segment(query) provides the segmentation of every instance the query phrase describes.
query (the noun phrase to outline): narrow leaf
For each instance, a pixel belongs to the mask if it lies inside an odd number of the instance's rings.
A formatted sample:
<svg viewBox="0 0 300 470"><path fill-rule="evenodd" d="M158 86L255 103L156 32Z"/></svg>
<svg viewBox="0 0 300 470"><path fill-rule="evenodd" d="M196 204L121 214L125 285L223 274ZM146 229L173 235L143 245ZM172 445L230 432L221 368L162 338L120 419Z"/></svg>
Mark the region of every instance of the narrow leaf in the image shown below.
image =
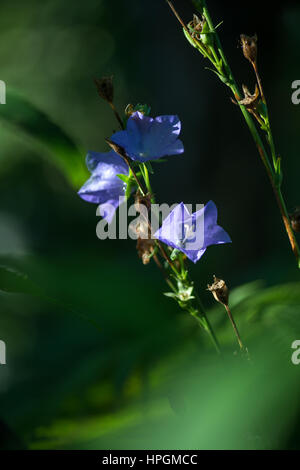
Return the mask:
<svg viewBox="0 0 300 470"><path fill-rule="evenodd" d="M72 139L55 123L42 111L13 91L8 90L6 104L0 107L0 119L6 123L17 128L28 137L34 140L34 142L41 145L47 151L46 154L51 162L57 166L64 174L73 186L78 187L88 178L88 172L85 166L84 152L80 151Z"/></svg>

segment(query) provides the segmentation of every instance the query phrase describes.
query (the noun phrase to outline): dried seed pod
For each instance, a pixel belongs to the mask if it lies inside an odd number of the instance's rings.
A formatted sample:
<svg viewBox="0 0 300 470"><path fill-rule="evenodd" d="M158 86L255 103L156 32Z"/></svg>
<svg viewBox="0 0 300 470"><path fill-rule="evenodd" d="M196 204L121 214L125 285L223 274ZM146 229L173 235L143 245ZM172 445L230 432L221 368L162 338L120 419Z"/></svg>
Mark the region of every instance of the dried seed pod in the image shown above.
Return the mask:
<svg viewBox="0 0 300 470"><path fill-rule="evenodd" d="M151 256L153 252L155 243L153 239L138 238L136 247L139 258L141 258L144 265L148 264L151 258Z"/></svg>
<svg viewBox="0 0 300 470"><path fill-rule="evenodd" d="M101 98L109 103L113 103L114 92L113 83L113 78L114 77L111 76L107 77L103 77L100 79L94 79L95 84L99 95Z"/></svg>
<svg viewBox="0 0 300 470"><path fill-rule="evenodd" d="M245 58L251 62L251 63L255 63L257 59L257 35L252 36L252 37L242 34L240 36L243 53Z"/></svg>
<svg viewBox="0 0 300 470"><path fill-rule="evenodd" d="M260 94L258 86L256 84L254 93L252 95L251 93L246 85L242 85L243 90L244 94L244 98L240 100L239 99L239 103L243 105L248 109L256 109L259 101L260 99Z"/></svg>
<svg viewBox="0 0 300 470"><path fill-rule="evenodd" d="M145 206L147 210L150 210L151 206L151 196L149 193L144 196L142 195L140 191L137 191L135 195L135 207L138 212L141 212L140 208L140 204L141 205Z"/></svg>
<svg viewBox="0 0 300 470"><path fill-rule="evenodd" d="M139 221L135 227L135 232L137 236L137 242L136 249L137 247L138 256L141 258L144 265L148 264L150 260L155 246L155 242L151 235L151 229L148 218L148 213L151 207L151 196L147 193L144 197L138 190L135 195L135 206L136 210L140 213ZM133 228L132 225L131 223L131 228Z"/></svg>
<svg viewBox="0 0 300 470"><path fill-rule="evenodd" d="M224 305L224 306L228 306L229 296L229 290L224 280L219 279L215 276L213 276L214 280L213 284L207 286L209 291L212 293L216 301Z"/></svg>
<svg viewBox="0 0 300 470"><path fill-rule="evenodd" d="M200 19L195 13L193 16L193 20L189 22L187 26L190 31L191 31L191 35L194 39L201 40L201 35L200 33L202 32L205 21L205 19Z"/></svg>
<svg viewBox="0 0 300 470"><path fill-rule="evenodd" d="M244 94L244 98L235 100L232 97L231 100L234 104L238 105L240 104L245 106L247 110L251 113L256 117L260 115L261 105L262 103L258 86L256 84L254 93L252 95L251 93L246 85L242 85L243 90Z"/></svg>
<svg viewBox="0 0 300 470"><path fill-rule="evenodd" d="M190 30L195 31L202 31L202 22L197 15L194 14L193 16L193 20L192 20L187 24L187 28Z"/></svg>

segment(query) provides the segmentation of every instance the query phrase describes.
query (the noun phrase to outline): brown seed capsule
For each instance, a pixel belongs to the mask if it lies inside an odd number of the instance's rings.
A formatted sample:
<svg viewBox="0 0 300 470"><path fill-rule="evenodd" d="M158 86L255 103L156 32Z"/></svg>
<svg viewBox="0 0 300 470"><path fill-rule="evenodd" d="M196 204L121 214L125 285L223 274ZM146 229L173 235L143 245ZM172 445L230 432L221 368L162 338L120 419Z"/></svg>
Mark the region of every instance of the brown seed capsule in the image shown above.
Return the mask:
<svg viewBox="0 0 300 470"><path fill-rule="evenodd" d="M229 290L224 280L219 279L214 276L213 275L214 280L213 284L207 286L209 291L212 292L213 295L216 301L226 306L228 306L229 296Z"/></svg>
<svg viewBox="0 0 300 470"><path fill-rule="evenodd" d="M204 21L194 14L193 16L193 20L189 22L187 26L189 30L191 33L192 38L199 40L201 40L201 36L200 33L202 32Z"/></svg>
<svg viewBox="0 0 300 470"><path fill-rule="evenodd" d="M135 207L138 212L141 212L140 205L144 205L148 211L151 207L151 196L149 193L144 196L139 192L141 191L137 191L135 195Z"/></svg>
<svg viewBox="0 0 300 470"><path fill-rule="evenodd" d="M243 105L248 109L256 109L258 103L260 98L260 94L258 86L256 84L254 93L252 95L251 93L246 85L242 85L243 90L244 94L244 98L240 100L239 99L239 103Z"/></svg>
<svg viewBox="0 0 300 470"><path fill-rule="evenodd" d="M257 35L255 34L254 36L250 37L246 35L242 34L241 34L240 38L243 52L245 58L249 60L251 63L255 63L257 59Z"/></svg>
<svg viewBox="0 0 300 470"><path fill-rule="evenodd" d="M259 118L259 106L261 101L260 92L258 86L256 85L254 93L252 95L251 93L246 85L242 85L243 90L244 94L244 98L236 101L232 98L231 99L232 102L237 105L240 104L245 106L247 110L251 113L256 117Z"/></svg>
<svg viewBox="0 0 300 470"><path fill-rule="evenodd" d="M109 103L113 102L114 91L113 86L113 77L111 76L109 77L104 77L100 79L94 79L95 84L97 88L98 93L100 97Z"/></svg>
<svg viewBox="0 0 300 470"><path fill-rule="evenodd" d="M293 214L290 214L290 218L292 227L295 232L300 233L300 208L297 208L294 212Z"/></svg>
<svg viewBox="0 0 300 470"><path fill-rule="evenodd" d="M154 249L154 241L155 240L151 239L138 238L136 247L139 258L141 258L144 265L148 264L151 258L152 253Z"/></svg>
<svg viewBox="0 0 300 470"><path fill-rule="evenodd" d="M189 24L190 28L194 30L196 32L201 32L203 28L204 22L205 24L205 19L201 19L195 14L193 15L193 19Z"/></svg>
<svg viewBox="0 0 300 470"><path fill-rule="evenodd" d="M151 236L151 229L148 218L148 213L151 207L151 196L147 193L144 197L138 190L135 195L135 206L136 210L140 213L139 221L135 227L135 232L137 236L137 242L136 249L137 247L138 256L141 258L144 265L148 264L151 258L154 249L155 243Z"/></svg>

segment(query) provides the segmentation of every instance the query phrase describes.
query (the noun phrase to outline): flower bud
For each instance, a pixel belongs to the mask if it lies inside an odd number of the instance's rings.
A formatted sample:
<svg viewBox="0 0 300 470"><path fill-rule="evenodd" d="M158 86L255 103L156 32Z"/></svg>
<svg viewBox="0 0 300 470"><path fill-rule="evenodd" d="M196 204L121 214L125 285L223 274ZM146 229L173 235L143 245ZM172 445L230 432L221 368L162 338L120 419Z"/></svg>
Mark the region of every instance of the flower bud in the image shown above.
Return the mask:
<svg viewBox="0 0 300 470"><path fill-rule="evenodd" d="M137 111L147 116L150 114L151 108L146 104L141 104L139 103L135 106L131 105L133 104L128 104L125 109L125 113L127 117L130 117L133 113Z"/></svg>
<svg viewBox="0 0 300 470"><path fill-rule="evenodd" d="M226 306L228 306L229 296L229 290L224 280L219 279L214 276L213 275L214 280L213 284L207 286L209 291L212 293L216 301Z"/></svg>
<svg viewBox="0 0 300 470"><path fill-rule="evenodd" d="M111 76L109 77L104 77L100 79L94 79L95 84L99 95L101 98L109 103L113 102L114 91L113 86L113 77Z"/></svg>
<svg viewBox="0 0 300 470"><path fill-rule="evenodd" d="M241 34L240 38L244 57L252 63L255 63L257 59L257 34L252 37L246 36L248 35Z"/></svg>
<svg viewBox="0 0 300 470"><path fill-rule="evenodd" d="M126 107L125 109L125 113L126 117L130 117L134 112L134 107L133 105L129 103Z"/></svg>

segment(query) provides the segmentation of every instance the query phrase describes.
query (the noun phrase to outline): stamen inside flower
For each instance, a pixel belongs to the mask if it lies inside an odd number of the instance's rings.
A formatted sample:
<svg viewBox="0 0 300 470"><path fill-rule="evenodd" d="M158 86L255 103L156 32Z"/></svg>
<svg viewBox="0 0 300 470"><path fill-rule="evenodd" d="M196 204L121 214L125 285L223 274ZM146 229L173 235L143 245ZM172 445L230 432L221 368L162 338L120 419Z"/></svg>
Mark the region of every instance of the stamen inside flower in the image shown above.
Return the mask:
<svg viewBox="0 0 300 470"><path fill-rule="evenodd" d="M194 238L195 234L195 228L194 224L190 225L187 223L182 225L182 239L181 237L178 241L178 245L182 247L185 247L186 242L190 241L191 238Z"/></svg>

